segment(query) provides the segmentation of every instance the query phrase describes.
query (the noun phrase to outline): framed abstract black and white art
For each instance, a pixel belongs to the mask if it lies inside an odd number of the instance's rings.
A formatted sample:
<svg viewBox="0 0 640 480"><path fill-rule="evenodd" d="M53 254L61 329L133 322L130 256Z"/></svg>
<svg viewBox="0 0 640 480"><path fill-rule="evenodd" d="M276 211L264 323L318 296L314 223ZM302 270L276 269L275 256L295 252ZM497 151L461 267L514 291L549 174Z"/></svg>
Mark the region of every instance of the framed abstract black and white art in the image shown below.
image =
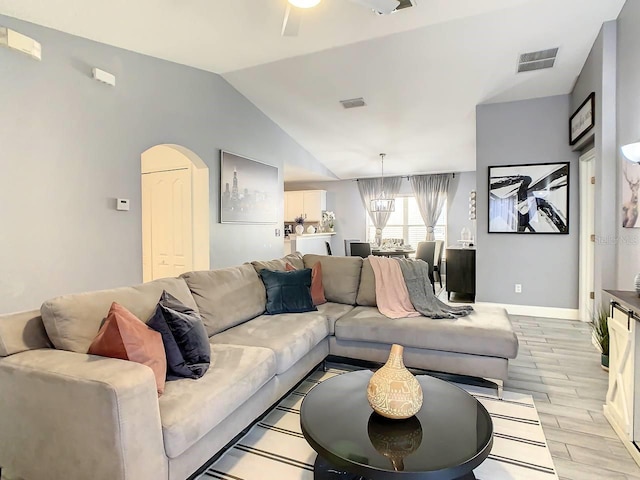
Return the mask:
<svg viewBox="0 0 640 480"><path fill-rule="evenodd" d="M488 167L489 185L489 216L488 233L549 234L569 234L569 162L558 163L531 164Z"/></svg>

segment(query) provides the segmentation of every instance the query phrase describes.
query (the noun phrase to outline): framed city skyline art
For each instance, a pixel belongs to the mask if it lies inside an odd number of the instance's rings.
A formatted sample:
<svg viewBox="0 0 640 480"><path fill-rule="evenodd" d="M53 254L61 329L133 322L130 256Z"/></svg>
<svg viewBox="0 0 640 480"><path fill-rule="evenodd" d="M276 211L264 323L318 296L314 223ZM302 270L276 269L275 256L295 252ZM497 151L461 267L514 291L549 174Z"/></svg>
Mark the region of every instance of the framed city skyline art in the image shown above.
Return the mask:
<svg viewBox="0 0 640 480"><path fill-rule="evenodd" d="M569 234L569 162L558 163L529 164L488 167L489 187L489 216L488 233L549 234Z"/></svg>
<svg viewBox="0 0 640 480"><path fill-rule="evenodd" d="M252 223L256 224L277 223L278 217L279 186L278 179L278 168L226 151L221 151L220 186L220 223Z"/></svg>

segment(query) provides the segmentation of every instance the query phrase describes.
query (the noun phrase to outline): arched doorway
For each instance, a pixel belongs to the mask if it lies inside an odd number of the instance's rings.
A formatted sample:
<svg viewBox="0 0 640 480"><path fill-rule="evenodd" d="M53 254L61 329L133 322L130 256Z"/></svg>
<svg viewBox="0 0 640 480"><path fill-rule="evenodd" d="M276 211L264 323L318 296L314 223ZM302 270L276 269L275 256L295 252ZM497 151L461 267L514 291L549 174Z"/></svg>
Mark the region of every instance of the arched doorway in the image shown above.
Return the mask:
<svg viewBox="0 0 640 480"><path fill-rule="evenodd" d="M167 144L154 146L141 155L142 215L143 265L143 281L147 282L159 278L174 277L191 270L206 270L210 269L209 247L209 169L200 157L185 147Z"/></svg>

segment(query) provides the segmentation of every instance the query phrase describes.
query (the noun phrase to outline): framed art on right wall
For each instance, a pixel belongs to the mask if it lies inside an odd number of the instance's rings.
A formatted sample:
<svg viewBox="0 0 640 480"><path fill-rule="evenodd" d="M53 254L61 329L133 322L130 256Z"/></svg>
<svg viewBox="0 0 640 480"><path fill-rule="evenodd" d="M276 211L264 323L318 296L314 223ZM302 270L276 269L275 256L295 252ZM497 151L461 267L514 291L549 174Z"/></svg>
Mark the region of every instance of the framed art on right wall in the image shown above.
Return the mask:
<svg viewBox="0 0 640 480"><path fill-rule="evenodd" d="M513 165L488 167L489 187L489 216L488 233L549 234L569 234L569 162L555 163Z"/></svg>

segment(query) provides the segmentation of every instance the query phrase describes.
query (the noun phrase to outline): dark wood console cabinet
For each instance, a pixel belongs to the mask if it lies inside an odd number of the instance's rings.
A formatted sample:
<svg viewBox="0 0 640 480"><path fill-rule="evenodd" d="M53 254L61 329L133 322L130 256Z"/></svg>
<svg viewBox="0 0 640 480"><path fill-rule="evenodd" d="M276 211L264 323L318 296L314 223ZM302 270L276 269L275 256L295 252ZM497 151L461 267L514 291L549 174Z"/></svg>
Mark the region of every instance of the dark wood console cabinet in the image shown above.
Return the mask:
<svg viewBox="0 0 640 480"><path fill-rule="evenodd" d="M475 301L476 289L476 273L475 269L476 259L476 252L475 248L463 248L449 247L446 251L446 286L448 298L450 297L451 292L462 293L467 294L472 296L473 301Z"/></svg>

